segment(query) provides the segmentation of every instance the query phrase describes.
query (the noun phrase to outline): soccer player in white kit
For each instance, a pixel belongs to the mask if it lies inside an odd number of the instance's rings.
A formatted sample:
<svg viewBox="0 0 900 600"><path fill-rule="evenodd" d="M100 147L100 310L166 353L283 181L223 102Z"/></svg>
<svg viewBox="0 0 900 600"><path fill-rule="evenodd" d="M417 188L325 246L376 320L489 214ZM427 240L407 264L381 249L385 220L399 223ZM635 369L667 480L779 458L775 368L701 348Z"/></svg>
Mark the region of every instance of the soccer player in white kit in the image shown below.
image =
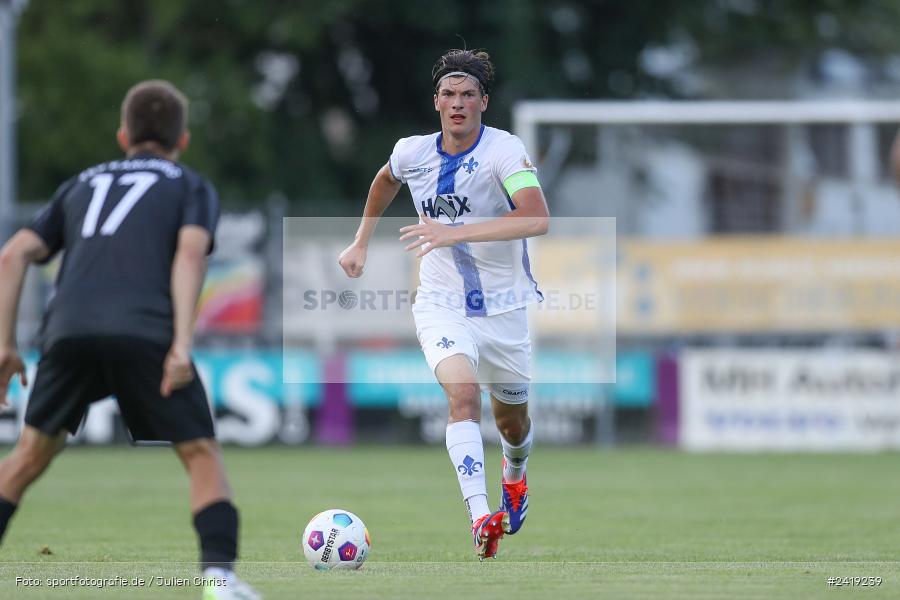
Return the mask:
<svg viewBox="0 0 900 600"><path fill-rule="evenodd" d="M362 276L368 244L378 220L404 183L409 186L420 223L401 228L402 238L421 259L419 285L413 310L418 337L427 361L448 397L449 409L446 444L471 520L476 552L480 559L495 557L501 537L518 532L527 514L528 502L525 468L534 433L527 406L531 366L531 345L525 307L544 299L531 273L526 238L547 233L549 211L532 164L521 141L513 134L481 124L481 115L486 109L495 70L486 51L451 50L439 59L432 72L435 110L440 114L441 132L398 140L387 164L379 170L370 188L356 240L340 255L339 263L349 277ZM481 383L490 391L494 418L501 436L503 459L500 508L492 514L487 501L484 449L480 431Z"/></svg>

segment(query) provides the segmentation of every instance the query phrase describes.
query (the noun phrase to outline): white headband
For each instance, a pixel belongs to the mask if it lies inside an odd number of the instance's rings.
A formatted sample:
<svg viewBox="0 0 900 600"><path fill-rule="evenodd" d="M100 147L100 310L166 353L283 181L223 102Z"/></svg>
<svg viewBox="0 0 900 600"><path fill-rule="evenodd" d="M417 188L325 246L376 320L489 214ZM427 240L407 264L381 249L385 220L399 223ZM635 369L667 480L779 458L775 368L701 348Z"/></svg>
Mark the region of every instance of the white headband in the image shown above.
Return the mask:
<svg viewBox="0 0 900 600"><path fill-rule="evenodd" d="M455 71L446 74L439 79L436 87L439 88L442 82L447 78L453 76L458 76L465 77L473 79L478 86L480 90L483 90L481 83L476 77L468 73L460 71Z"/></svg>

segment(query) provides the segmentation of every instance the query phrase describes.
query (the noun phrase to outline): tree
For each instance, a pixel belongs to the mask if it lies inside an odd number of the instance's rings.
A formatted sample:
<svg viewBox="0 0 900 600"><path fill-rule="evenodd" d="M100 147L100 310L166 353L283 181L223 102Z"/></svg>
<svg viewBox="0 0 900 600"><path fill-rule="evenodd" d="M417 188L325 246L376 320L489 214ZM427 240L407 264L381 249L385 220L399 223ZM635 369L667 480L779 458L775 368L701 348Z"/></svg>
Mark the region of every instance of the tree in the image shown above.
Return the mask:
<svg viewBox="0 0 900 600"><path fill-rule="evenodd" d="M643 2L503 0L492 2L429 3L416 0L333 0L326 2L267 0L194 0L190 2L81 0L74 2L33 2L24 14L20 29L20 189L23 199L45 199L62 179L89 165L117 155L114 137L122 95L131 84L145 78L169 78L192 98L193 145L184 159L211 177L226 202L255 203L277 193L293 200L295 213L344 214L360 204L373 174L386 160L397 137L433 131L437 124L431 101L430 67L441 53L451 47L487 48L495 59L499 79L486 121L507 128L512 104L522 98L620 98L717 96L739 91L745 65L766 61L768 80L788 80L830 46L844 48L860 56L877 57L898 51L894 25L900 17L900 4L877 1L724 0L716 2Z"/></svg>

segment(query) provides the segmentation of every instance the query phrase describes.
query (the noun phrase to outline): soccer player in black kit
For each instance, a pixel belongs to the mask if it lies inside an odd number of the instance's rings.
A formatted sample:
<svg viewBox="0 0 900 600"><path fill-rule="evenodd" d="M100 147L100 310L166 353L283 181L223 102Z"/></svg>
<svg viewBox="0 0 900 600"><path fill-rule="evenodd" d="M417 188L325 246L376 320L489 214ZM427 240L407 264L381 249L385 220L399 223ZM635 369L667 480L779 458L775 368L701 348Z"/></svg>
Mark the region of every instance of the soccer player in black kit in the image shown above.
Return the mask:
<svg viewBox="0 0 900 600"><path fill-rule="evenodd" d="M24 428L13 451L0 463L0 538L24 493L63 448L68 433L77 431L90 403L110 395L116 396L123 418L134 441L171 441L190 478L190 505L201 551L201 566L210 583L204 590L204 599L259 598L255 591L234 575L238 535L238 513L233 504L204 389L197 376L191 357L194 315L205 272L207 255L212 251L219 210L216 192L204 178L176 160L189 143L186 97L167 81L145 81L134 86L125 96L117 140L127 157L90 167L61 185L49 204L7 242L0 253L0 399L5 406L8 383L17 374L26 385L24 365L18 353L15 336L16 312L28 263L44 263L64 251L53 298L45 313L41 334L41 358L26 411Z"/></svg>

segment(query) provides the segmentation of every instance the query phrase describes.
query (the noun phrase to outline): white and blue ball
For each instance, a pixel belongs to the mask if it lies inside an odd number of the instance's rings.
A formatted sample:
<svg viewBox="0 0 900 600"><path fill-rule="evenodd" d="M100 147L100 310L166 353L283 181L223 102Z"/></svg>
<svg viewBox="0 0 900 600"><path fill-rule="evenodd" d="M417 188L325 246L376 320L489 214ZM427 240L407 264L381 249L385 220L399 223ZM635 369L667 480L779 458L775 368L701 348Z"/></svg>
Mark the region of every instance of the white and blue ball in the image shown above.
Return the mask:
<svg viewBox="0 0 900 600"><path fill-rule="evenodd" d="M358 569L367 558L370 546L369 534L362 520L351 512L340 509L331 509L322 512L313 517L303 533L302 544L304 554L310 565L319 570L344 569Z"/></svg>

